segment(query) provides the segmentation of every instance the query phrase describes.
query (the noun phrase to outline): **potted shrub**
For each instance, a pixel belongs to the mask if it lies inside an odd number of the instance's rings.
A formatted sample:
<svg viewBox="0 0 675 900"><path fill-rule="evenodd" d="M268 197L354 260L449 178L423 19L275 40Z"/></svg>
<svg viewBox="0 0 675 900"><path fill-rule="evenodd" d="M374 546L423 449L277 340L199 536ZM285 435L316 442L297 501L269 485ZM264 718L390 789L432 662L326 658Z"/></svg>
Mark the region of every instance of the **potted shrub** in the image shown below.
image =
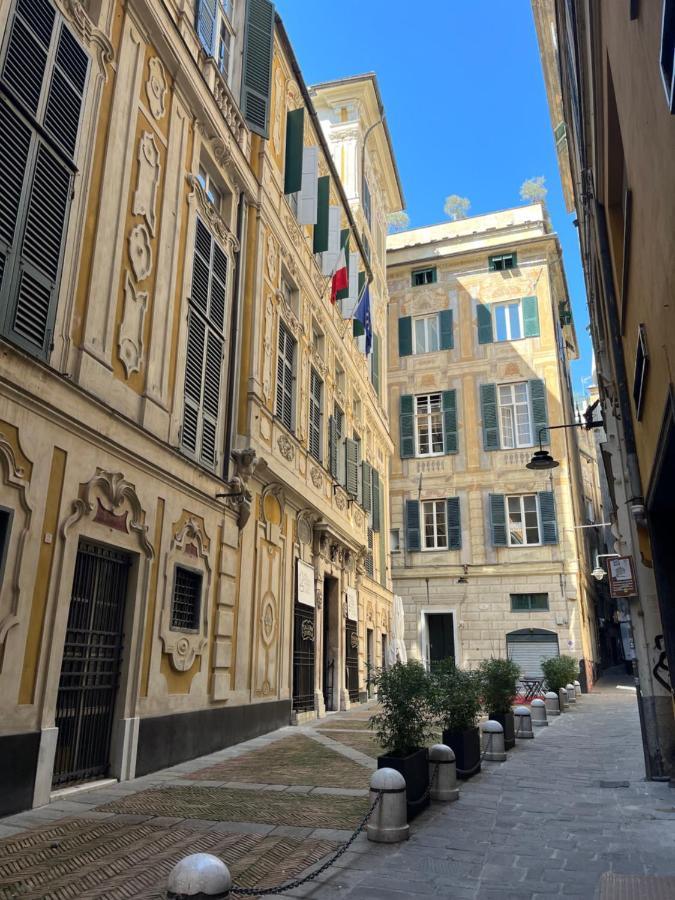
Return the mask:
<svg viewBox="0 0 675 900"><path fill-rule="evenodd" d="M432 676L433 693L432 704L435 717L442 728L442 741L453 750L456 760L458 778L463 779L469 778L481 771L480 748L480 738L477 721L481 706L481 680L478 672L460 669L451 658L442 662Z"/></svg>
<svg viewBox="0 0 675 900"><path fill-rule="evenodd" d="M481 687L484 707L490 719L497 721L501 724L504 730L504 741L506 750L511 749L515 744L515 736L514 719L512 711L512 703L516 693L516 683L520 675L520 667L510 659L498 658L491 658L482 662L479 668L482 683Z"/></svg>
<svg viewBox="0 0 675 900"><path fill-rule="evenodd" d="M428 788L428 756L427 743L433 728L430 679L423 665L416 659L405 663L397 662L389 668L379 670L374 678L381 710L368 721L385 753L378 757L378 768L390 767L400 772L406 780L408 821L422 811L429 803L429 799L424 797Z"/></svg>
<svg viewBox="0 0 675 900"><path fill-rule="evenodd" d="M567 655L561 655L542 660L541 667L545 678L547 689L558 693L561 688L565 688L567 684L574 681L578 676L578 663L576 659Z"/></svg>

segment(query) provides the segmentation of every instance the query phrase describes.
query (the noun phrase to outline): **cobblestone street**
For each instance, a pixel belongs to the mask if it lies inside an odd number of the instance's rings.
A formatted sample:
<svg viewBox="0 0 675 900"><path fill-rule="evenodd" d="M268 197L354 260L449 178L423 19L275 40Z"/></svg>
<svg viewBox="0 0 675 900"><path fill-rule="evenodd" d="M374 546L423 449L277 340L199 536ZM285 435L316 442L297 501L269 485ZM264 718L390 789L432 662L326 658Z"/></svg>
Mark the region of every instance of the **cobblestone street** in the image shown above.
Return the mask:
<svg viewBox="0 0 675 900"><path fill-rule="evenodd" d="M662 897L675 896L675 797L667 784L644 782L638 718L634 692L607 682L546 729L538 730L534 741L520 742L504 764L484 764L483 774L462 786L459 802L446 806L436 805L413 823L409 842L392 847L370 844L362 835L323 877L284 896L369 900L439 896L457 898L619 897L648 896L623 876L672 876L658 882ZM65 795L48 806L0 821L0 898L160 898L171 866L189 852L206 851L223 857L242 886L277 885L314 865L345 841L367 808L367 786L378 744L363 728L369 712L360 709L306 727L286 729L138 780Z"/></svg>

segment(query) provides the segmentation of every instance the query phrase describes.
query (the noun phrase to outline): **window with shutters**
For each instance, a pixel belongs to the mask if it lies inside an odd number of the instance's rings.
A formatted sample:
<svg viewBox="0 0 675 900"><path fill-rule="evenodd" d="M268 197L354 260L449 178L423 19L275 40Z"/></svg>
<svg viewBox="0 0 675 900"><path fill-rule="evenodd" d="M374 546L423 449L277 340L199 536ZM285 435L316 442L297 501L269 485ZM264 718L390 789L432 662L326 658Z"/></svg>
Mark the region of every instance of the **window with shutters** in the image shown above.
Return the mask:
<svg viewBox="0 0 675 900"><path fill-rule="evenodd" d="M221 413L221 383L224 352L224 334L226 309L227 257L201 219L197 218L196 224L192 279L188 308L188 327L184 392L184 405L181 441L183 450L210 468L216 468L219 456L219 429Z"/></svg>
<svg viewBox="0 0 675 900"><path fill-rule="evenodd" d="M520 300L512 300L504 303L497 303L492 306L494 323L494 340L497 342L518 340L524 336L521 304Z"/></svg>
<svg viewBox="0 0 675 900"><path fill-rule="evenodd" d="M446 508L446 500L438 500L426 501L422 503L423 525L423 549L448 549L448 538Z"/></svg>
<svg viewBox="0 0 675 900"><path fill-rule="evenodd" d="M373 544L373 530L368 527L367 536L367 551L364 563L367 575L372 578L374 577L374 567Z"/></svg>
<svg viewBox="0 0 675 900"><path fill-rule="evenodd" d="M286 428L293 433L295 429L295 389L297 342L284 322L280 319L279 326L277 365L276 410L276 415Z"/></svg>
<svg viewBox="0 0 675 900"><path fill-rule="evenodd" d="M421 395L415 396L416 414L415 419L416 441L416 453L420 456L440 455L444 453L442 405L441 393Z"/></svg>
<svg viewBox="0 0 675 900"><path fill-rule="evenodd" d="M71 196L81 115L89 67L89 58L49 0L18 0L6 28L7 34L0 71L0 167L2 171L2 200L0 204L0 329L5 336L29 352L46 359L50 351Z"/></svg>
<svg viewBox="0 0 675 900"><path fill-rule="evenodd" d="M353 433L353 439L355 446L357 481L356 500L359 505L363 506L363 485L362 450L361 437L355 430Z"/></svg>
<svg viewBox="0 0 675 900"><path fill-rule="evenodd" d="M346 473L345 458L345 419L343 410L335 403L332 422L331 449L331 473L334 479L345 486Z"/></svg>
<svg viewBox="0 0 675 900"><path fill-rule="evenodd" d="M317 461L321 462L322 458L322 424L323 382L313 367L310 372L309 417L309 452Z"/></svg>
<svg viewBox="0 0 675 900"><path fill-rule="evenodd" d="M430 352L438 351L440 347L439 336L439 318L437 314L427 316L417 317L414 320L414 354L420 354Z"/></svg>
<svg viewBox="0 0 675 900"><path fill-rule="evenodd" d="M174 576L171 610L171 630L195 632L199 631L202 587L202 573L182 566L176 566Z"/></svg>
<svg viewBox="0 0 675 900"><path fill-rule="evenodd" d="M218 212L222 212L222 202L223 200L222 193L215 183L215 181L206 168L200 164L197 178L205 193L209 200Z"/></svg>
<svg viewBox="0 0 675 900"><path fill-rule="evenodd" d="M524 495L506 496L508 523L508 546L536 545L540 543L540 533L537 498L535 494Z"/></svg>
<svg viewBox="0 0 675 900"><path fill-rule="evenodd" d="M511 449L532 446L533 442L531 416L531 408L527 382L498 385L498 400L501 449Z"/></svg>
<svg viewBox="0 0 675 900"><path fill-rule="evenodd" d="M372 230L371 194L368 183L364 174L363 181L363 188L362 186L363 194L362 199L364 216L368 225Z"/></svg>
<svg viewBox="0 0 675 900"><path fill-rule="evenodd" d="M390 530L390 553L398 553L401 551L400 536L400 529L396 528Z"/></svg>
<svg viewBox="0 0 675 900"><path fill-rule="evenodd" d="M490 271L500 271L517 268L517 253L512 253L489 256L488 259L488 266Z"/></svg>
<svg viewBox="0 0 675 900"><path fill-rule="evenodd" d="M413 270L411 274L411 282L413 287L422 286L436 283L437 279L437 271L435 267L429 267L421 269Z"/></svg>
<svg viewBox="0 0 675 900"><path fill-rule="evenodd" d="M527 611L547 611L549 607L548 593L534 593L532 594L510 594L511 604L511 610L514 612Z"/></svg>
<svg viewBox="0 0 675 900"><path fill-rule="evenodd" d="M197 0L196 7L196 27L200 41L206 53L214 59L224 79L229 83L231 76L231 49L234 41L235 33L233 27L233 0Z"/></svg>

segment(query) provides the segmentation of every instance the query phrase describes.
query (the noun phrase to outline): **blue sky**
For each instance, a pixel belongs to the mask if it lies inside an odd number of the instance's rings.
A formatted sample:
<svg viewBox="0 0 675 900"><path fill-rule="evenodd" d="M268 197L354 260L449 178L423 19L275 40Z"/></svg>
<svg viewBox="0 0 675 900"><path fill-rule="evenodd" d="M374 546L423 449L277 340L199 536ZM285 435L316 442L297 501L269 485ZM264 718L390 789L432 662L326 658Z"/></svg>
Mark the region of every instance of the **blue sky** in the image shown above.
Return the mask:
<svg viewBox="0 0 675 900"><path fill-rule="evenodd" d="M519 205L519 188L526 178L544 175L549 192L547 201L554 228L560 237L581 355L572 370L575 391L582 391L582 378L590 374L591 344L586 329L588 318L577 234L564 206L530 0L418 0L417 4L395 0L343 0L338 4L324 0L276 0L307 84L374 70L379 81L412 227L444 221L443 202L449 193L470 198L472 215Z"/></svg>

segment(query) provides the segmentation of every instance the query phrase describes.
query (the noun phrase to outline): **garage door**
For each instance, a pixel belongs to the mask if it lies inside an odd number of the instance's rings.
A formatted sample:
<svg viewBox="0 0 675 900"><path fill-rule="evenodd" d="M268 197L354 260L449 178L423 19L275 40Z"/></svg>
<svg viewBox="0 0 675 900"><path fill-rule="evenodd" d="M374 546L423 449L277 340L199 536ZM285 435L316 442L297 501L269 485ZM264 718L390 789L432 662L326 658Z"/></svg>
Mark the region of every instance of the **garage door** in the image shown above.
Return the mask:
<svg viewBox="0 0 675 900"><path fill-rule="evenodd" d="M522 677L541 677L543 673L541 667L541 660L559 655L558 640L557 635L552 632L528 630L507 634L507 656L520 666Z"/></svg>

